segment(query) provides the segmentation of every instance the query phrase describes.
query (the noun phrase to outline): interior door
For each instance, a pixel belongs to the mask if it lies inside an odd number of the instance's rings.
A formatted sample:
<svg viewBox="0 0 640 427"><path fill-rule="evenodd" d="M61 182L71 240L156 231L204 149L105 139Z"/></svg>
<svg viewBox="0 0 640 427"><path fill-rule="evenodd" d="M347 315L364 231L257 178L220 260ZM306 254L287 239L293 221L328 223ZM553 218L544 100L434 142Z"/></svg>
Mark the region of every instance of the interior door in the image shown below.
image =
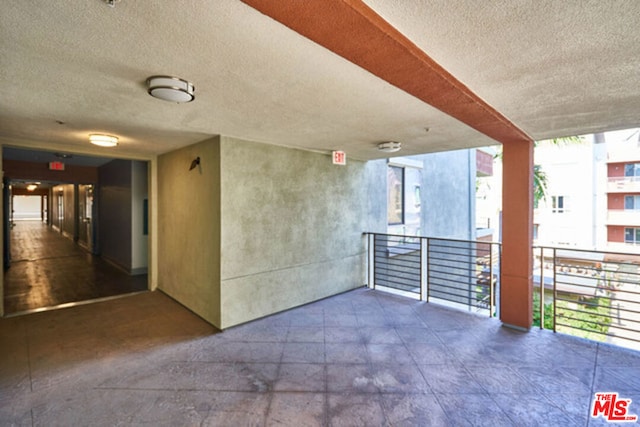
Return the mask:
<svg viewBox="0 0 640 427"><path fill-rule="evenodd" d="M79 196L78 211L79 243L91 252L93 251L92 242L93 242L92 229L93 187L93 185L79 185Z"/></svg>

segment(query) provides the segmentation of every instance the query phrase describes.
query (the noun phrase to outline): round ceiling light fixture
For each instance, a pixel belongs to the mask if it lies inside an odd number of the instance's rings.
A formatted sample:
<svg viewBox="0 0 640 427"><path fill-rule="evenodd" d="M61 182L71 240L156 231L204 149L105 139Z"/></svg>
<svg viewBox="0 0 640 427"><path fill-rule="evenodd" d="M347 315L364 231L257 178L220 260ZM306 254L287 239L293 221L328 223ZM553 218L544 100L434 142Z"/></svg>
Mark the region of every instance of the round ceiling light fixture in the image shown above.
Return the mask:
<svg viewBox="0 0 640 427"><path fill-rule="evenodd" d="M146 81L148 88L148 93L153 97L171 102L184 103L193 101L195 97L194 94L195 89L192 83L180 78L169 76L151 76Z"/></svg>
<svg viewBox="0 0 640 427"><path fill-rule="evenodd" d="M401 143L399 142L393 141L389 141L387 142L383 142L379 144L378 145L378 150L387 153L392 153L400 151L401 147Z"/></svg>
<svg viewBox="0 0 640 427"><path fill-rule="evenodd" d="M89 134L89 140L92 144L97 145L103 147L114 147L118 145L118 137L113 136L109 135L99 134Z"/></svg>

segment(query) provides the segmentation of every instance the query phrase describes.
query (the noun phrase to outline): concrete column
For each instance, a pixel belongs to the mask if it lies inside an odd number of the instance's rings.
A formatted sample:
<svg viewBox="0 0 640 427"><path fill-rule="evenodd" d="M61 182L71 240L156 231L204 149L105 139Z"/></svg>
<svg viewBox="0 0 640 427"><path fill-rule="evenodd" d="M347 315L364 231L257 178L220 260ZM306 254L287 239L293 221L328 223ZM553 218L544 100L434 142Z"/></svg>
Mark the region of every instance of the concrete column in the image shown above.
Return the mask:
<svg viewBox="0 0 640 427"><path fill-rule="evenodd" d="M533 196L533 141L522 142L503 143L503 205L502 228L503 243L502 252L502 277L500 301L501 320L505 325L519 329L528 330L532 323L532 244Z"/></svg>

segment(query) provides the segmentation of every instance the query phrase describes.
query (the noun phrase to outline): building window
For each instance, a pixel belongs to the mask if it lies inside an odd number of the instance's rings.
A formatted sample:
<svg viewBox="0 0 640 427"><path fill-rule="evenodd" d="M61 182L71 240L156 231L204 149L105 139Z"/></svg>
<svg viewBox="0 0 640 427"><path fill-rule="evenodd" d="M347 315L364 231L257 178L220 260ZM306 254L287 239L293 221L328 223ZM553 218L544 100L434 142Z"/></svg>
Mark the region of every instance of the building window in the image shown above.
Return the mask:
<svg viewBox="0 0 640 427"><path fill-rule="evenodd" d="M640 176L640 163L631 163L629 164L625 164L625 176L627 177L631 177Z"/></svg>
<svg viewBox="0 0 640 427"><path fill-rule="evenodd" d="M533 227L533 241L538 240L539 226L539 224L534 224Z"/></svg>
<svg viewBox="0 0 640 427"><path fill-rule="evenodd" d="M566 196L552 196L552 212L555 213L561 213L568 212L568 197Z"/></svg>
<svg viewBox="0 0 640 427"><path fill-rule="evenodd" d="M636 228L626 227L625 230L625 243L630 244L640 244L640 228Z"/></svg>
<svg viewBox="0 0 640 427"><path fill-rule="evenodd" d="M388 224L391 225L404 224L404 168L396 166L388 166L388 183L387 187L388 191L388 201L387 205L388 209Z"/></svg>
<svg viewBox="0 0 640 427"><path fill-rule="evenodd" d="M625 196L624 203L624 209L627 210L640 210L640 195L631 195L629 196Z"/></svg>

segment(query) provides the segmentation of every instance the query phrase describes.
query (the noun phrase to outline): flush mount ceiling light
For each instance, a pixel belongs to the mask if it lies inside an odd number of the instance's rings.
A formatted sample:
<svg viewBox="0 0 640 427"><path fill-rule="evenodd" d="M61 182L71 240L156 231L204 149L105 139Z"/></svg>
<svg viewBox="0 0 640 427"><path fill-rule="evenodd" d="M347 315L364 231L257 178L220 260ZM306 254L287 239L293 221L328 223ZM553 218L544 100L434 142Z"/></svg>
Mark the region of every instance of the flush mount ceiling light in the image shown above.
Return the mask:
<svg viewBox="0 0 640 427"><path fill-rule="evenodd" d="M384 152L388 153L392 153L400 151L401 147L401 142L389 141L378 144L378 150Z"/></svg>
<svg viewBox="0 0 640 427"><path fill-rule="evenodd" d="M172 102L181 103L191 102L194 98L194 91L195 89L192 83L180 78L169 76L152 76L147 79L148 93L152 96L156 98Z"/></svg>
<svg viewBox="0 0 640 427"><path fill-rule="evenodd" d="M97 145L103 147L114 147L118 145L118 137L108 135L100 134L90 134L89 139L92 144Z"/></svg>

